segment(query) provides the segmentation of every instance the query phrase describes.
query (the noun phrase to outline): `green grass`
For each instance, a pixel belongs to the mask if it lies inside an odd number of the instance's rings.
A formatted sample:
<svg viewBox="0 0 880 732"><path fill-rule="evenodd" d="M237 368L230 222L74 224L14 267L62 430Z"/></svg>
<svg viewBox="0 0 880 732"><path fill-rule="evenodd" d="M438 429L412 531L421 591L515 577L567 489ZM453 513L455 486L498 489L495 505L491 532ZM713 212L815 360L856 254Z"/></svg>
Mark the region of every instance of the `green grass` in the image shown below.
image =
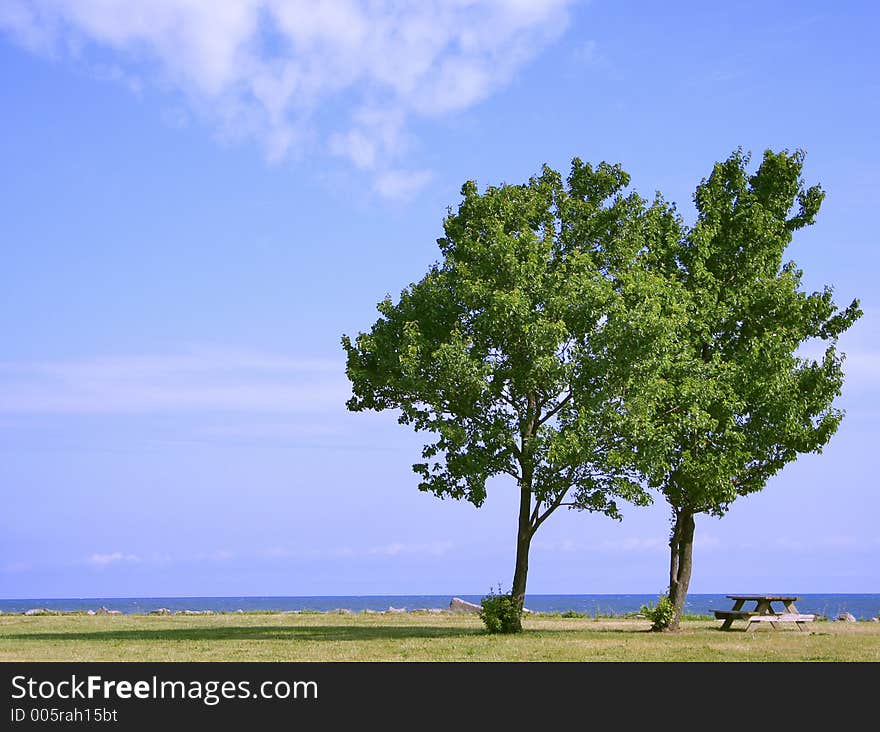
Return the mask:
<svg viewBox="0 0 880 732"><path fill-rule="evenodd" d="M535 615L524 619L525 632L515 636L487 636L478 617L421 613L386 615L316 614L239 614L200 616L0 616L0 661L553 661L880 661L880 623L813 623L808 633L792 629L719 632L717 621L687 620L679 633L648 633L649 621L631 618L602 619Z"/></svg>

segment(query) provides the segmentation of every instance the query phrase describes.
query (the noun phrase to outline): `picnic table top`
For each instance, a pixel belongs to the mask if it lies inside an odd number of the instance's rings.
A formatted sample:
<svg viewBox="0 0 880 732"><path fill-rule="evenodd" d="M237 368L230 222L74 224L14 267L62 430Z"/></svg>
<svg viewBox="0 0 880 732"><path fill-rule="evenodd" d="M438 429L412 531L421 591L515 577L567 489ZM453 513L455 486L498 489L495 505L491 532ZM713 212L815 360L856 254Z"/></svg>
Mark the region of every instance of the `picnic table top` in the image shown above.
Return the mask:
<svg viewBox="0 0 880 732"><path fill-rule="evenodd" d="M790 601L792 602L798 599L798 596L788 595L779 595L758 594L754 595L727 595L728 598L734 600L744 600L767 601Z"/></svg>

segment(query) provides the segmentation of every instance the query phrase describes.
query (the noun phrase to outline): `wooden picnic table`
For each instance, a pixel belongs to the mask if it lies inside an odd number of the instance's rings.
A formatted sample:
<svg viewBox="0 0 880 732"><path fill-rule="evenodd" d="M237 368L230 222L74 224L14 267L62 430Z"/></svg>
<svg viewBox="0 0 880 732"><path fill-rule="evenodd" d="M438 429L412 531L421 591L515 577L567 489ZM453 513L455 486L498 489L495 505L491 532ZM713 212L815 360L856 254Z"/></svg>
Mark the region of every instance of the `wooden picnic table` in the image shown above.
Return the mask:
<svg viewBox="0 0 880 732"><path fill-rule="evenodd" d="M779 628L778 623L793 622L800 630L805 630L805 623L814 621L815 615L800 613L794 604L798 597L790 595L757 595L726 595L735 602L730 610L718 610L714 611L716 619L723 620L720 630L729 630L734 620L744 620L748 622L746 631L755 630L760 623L767 622L774 628ZM743 610L743 605L750 601L755 602L755 608L751 610ZM782 603L784 611L776 612L773 608L773 603Z"/></svg>

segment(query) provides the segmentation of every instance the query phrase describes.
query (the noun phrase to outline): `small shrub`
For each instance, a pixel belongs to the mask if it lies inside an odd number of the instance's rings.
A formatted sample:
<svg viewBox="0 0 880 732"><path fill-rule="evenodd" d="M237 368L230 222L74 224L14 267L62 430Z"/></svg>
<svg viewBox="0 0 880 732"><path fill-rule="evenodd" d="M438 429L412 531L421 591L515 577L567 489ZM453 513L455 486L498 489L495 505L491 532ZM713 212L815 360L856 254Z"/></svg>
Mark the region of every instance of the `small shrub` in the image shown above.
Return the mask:
<svg viewBox="0 0 880 732"><path fill-rule="evenodd" d="M588 617L586 613L579 612L572 610L568 610L560 614L560 617L565 618L584 618Z"/></svg>
<svg viewBox="0 0 880 732"><path fill-rule="evenodd" d="M674 615L674 609L671 601L667 594L661 594L655 606L650 603L641 607L640 613L652 622L651 629L655 631L663 630L667 628L672 620Z"/></svg>
<svg viewBox="0 0 880 732"><path fill-rule="evenodd" d="M479 615L489 633L511 633L518 632L519 626L520 611L511 594L503 593L499 584L497 593L490 589L490 593L481 599L481 609Z"/></svg>

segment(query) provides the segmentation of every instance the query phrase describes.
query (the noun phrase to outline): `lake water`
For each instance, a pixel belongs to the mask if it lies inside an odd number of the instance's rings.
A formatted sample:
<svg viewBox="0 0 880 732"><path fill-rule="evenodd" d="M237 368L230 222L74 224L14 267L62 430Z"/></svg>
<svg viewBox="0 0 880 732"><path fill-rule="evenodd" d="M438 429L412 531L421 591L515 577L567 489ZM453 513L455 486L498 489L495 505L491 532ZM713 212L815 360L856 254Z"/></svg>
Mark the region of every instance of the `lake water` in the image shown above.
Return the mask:
<svg viewBox="0 0 880 732"><path fill-rule="evenodd" d="M296 610L329 611L345 608L359 613L367 610L384 611L390 608L412 610L448 607L452 595L377 595L371 596L239 597L218 597L166 598L158 597L126 598L0 599L0 611L7 613L21 613L33 608L44 608L56 611L79 611L96 610L102 607L127 614L146 613L159 608L167 608L173 611L190 610L211 610L217 612L258 611L292 611ZM631 594L594 594L590 595L527 595L525 606L533 611L548 612L574 611L594 615L622 615L637 612L643 604L656 602L657 595ZM802 594L796 604L799 611L834 618L840 613L847 612L862 620L880 615L880 594ZM714 609L730 609L732 602L725 595L709 594L692 594L687 597L686 613L710 615ZM458 595L465 600L479 604L480 595Z"/></svg>

